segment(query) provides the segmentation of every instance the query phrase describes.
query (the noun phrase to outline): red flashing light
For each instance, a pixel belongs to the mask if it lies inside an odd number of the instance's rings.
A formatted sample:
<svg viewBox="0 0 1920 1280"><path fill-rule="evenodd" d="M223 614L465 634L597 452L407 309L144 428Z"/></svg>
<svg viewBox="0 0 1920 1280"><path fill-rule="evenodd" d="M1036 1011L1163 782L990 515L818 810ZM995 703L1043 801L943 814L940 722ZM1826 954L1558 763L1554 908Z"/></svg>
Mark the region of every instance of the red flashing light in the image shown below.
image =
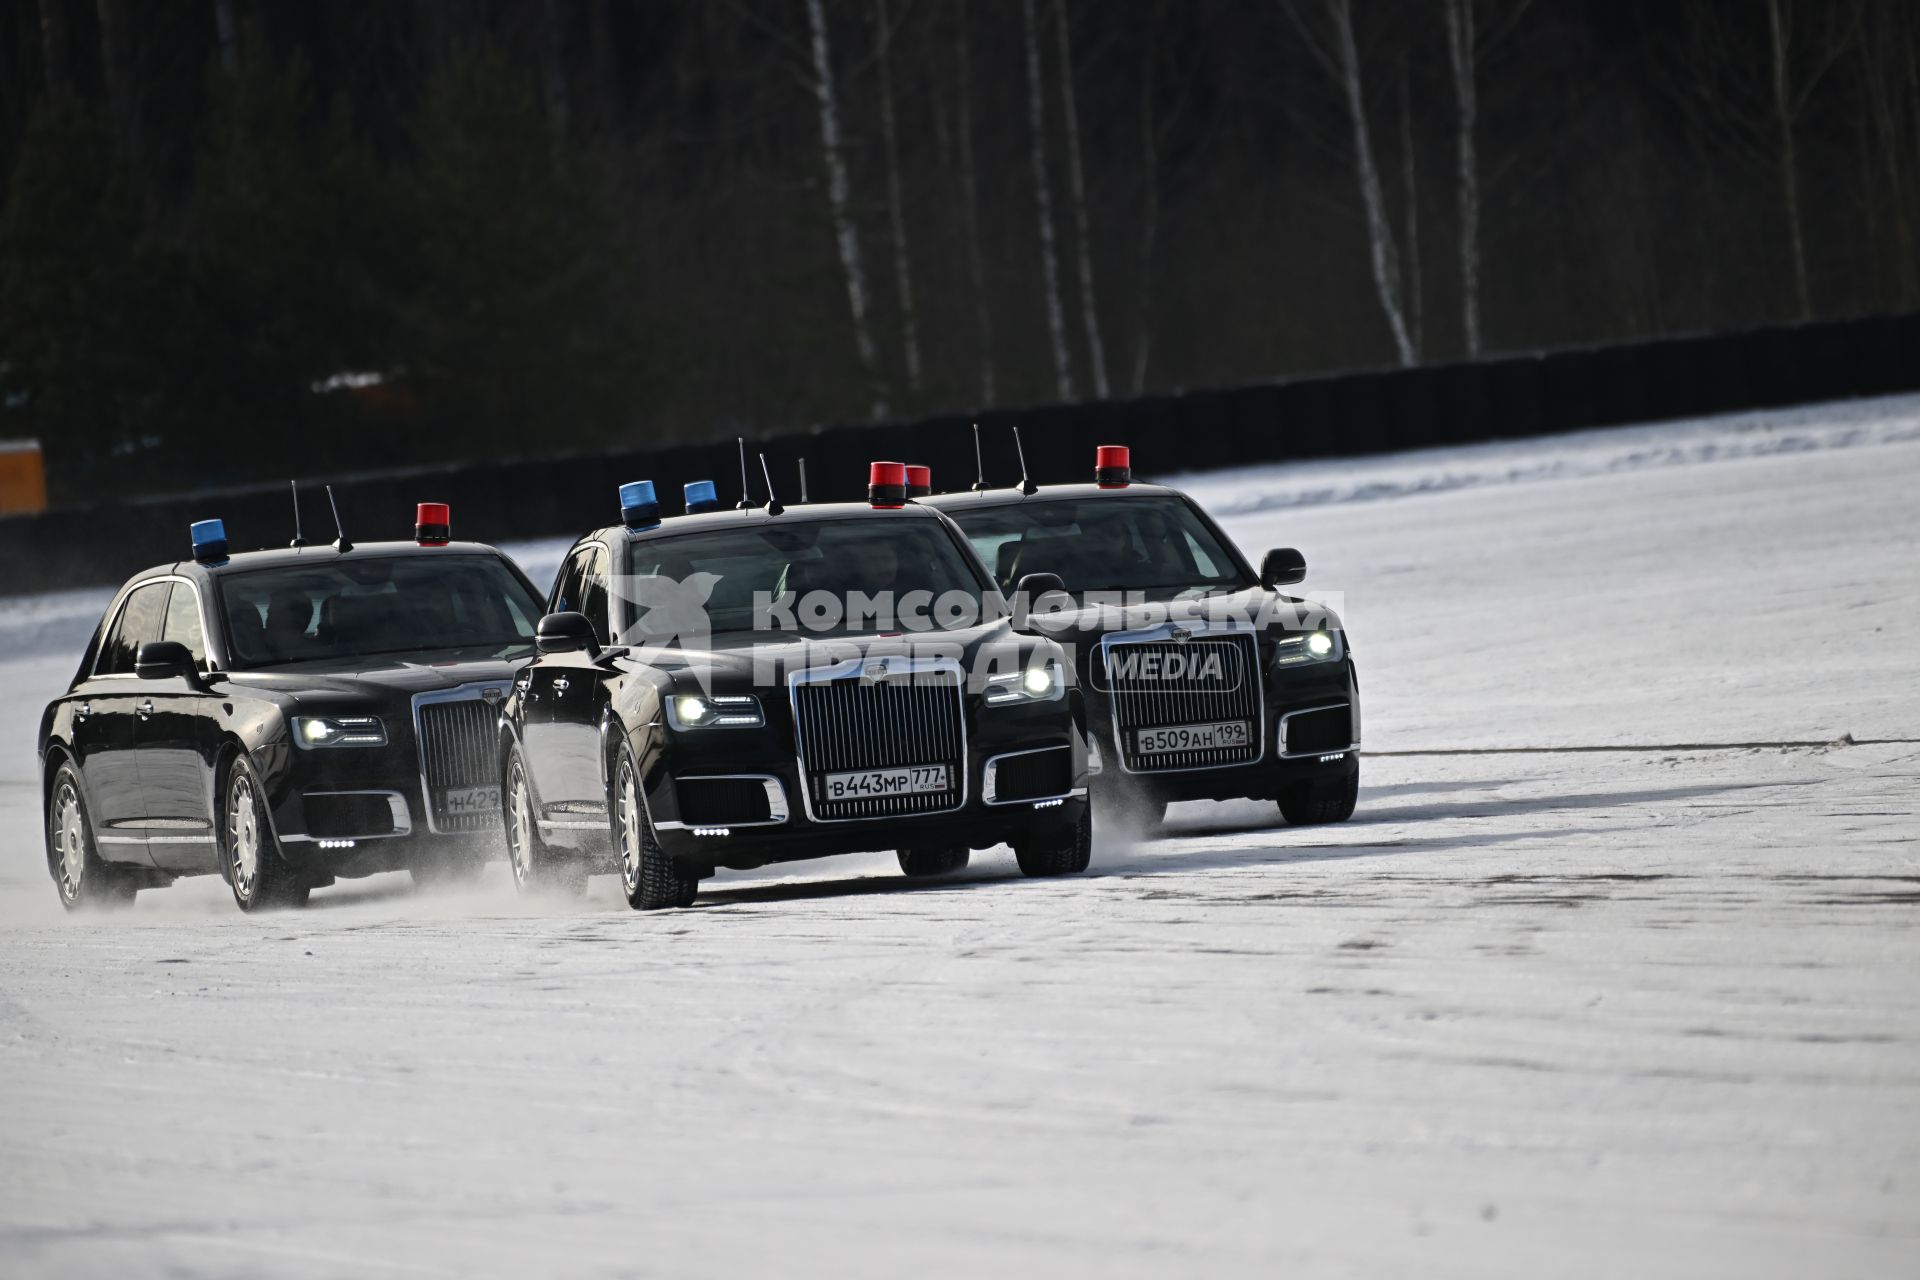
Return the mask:
<svg viewBox="0 0 1920 1280"><path fill-rule="evenodd" d="M444 503L423 502L416 505L416 539L421 546L444 546L450 542L450 506Z"/></svg>
<svg viewBox="0 0 1920 1280"><path fill-rule="evenodd" d="M870 504L877 509L896 509L902 507L907 499L907 468L903 463L877 461L870 464L869 497Z"/></svg>
<svg viewBox="0 0 1920 1280"><path fill-rule="evenodd" d="M905 469L906 482L909 499L927 496L931 493L931 472L928 466L916 464L906 464Z"/></svg>
<svg viewBox="0 0 1920 1280"><path fill-rule="evenodd" d="M1130 458L1129 446L1101 445L1096 448L1096 482L1100 488L1125 488L1131 483Z"/></svg>

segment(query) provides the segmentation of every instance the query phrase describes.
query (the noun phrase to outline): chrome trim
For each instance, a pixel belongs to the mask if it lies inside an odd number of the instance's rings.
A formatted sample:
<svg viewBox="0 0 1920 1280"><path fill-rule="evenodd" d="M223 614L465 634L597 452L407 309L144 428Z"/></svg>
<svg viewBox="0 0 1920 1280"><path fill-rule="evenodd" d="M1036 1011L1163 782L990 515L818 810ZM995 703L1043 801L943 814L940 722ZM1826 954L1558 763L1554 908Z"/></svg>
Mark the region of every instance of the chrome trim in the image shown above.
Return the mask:
<svg viewBox="0 0 1920 1280"><path fill-rule="evenodd" d="M789 707L794 727L797 773L801 788L803 809L809 821L818 824L857 822L890 821L943 815L963 810L969 798L971 769L967 735L966 674L959 661L943 655L912 657L905 655L883 655L877 659L885 663L888 674L913 675L938 671L955 676L955 696L959 703L959 748L957 766L961 784L957 802L949 808L910 814L893 814L846 818L818 818L812 810L808 767L796 689L802 684L821 683L863 675L867 666L877 658L871 655L850 658L828 666L792 672L788 675Z"/></svg>
<svg viewBox="0 0 1920 1280"><path fill-rule="evenodd" d="M675 785L683 781L760 780L765 788L770 815L768 819L755 822L733 822L726 826L749 828L785 824L789 819L790 813L783 782L774 774L727 774L723 775L688 775L674 778ZM709 831L719 829L718 824L690 824L680 821L657 821L653 823L656 830L684 830Z"/></svg>
<svg viewBox="0 0 1920 1280"><path fill-rule="evenodd" d="M1020 756L1051 751L1067 751L1071 761L1071 742L1054 745L1003 753L988 758L983 765L983 782L981 800L984 805L993 806L1027 803L1038 803L1051 800L1068 798L1085 793L1085 788L1070 788L1067 792L1050 795L1035 796L1007 801L996 800L997 767L1001 761Z"/></svg>
<svg viewBox="0 0 1920 1280"><path fill-rule="evenodd" d="M346 840L354 841L371 840L409 836L413 833L409 807L403 793L388 789L354 789L350 790L307 791L301 793L303 804L306 798L317 796L356 795L381 795L387 798L395 829L387 833L364 835L318 837L308 834L280 836L282 843L296 843Z"/></svg>
<svg viewBox="0 0 1920 1280"><path fill-rule="evenodd" d="M415 754L418 764L427 829L434 834L468 835L473 832L443 832L435 825L430 783L428 779L420 712L423 705L472 700L484 702L483 689L494 688L501 691L501 698L491 705L496 707L503 705L513 685L513 677L471 682L448 689L414 694L411 699L411 715L415 740Z"/></svg>
<svg viewBox="0 0 1920 1280"><path fill-rule="evenodd" d="M183 575L170 573L146 578L134 583L126 584L110 604L105 616L107 621L100 631L102 644L123 612L126 602L136 589L159 583L183 584L193 592L202 632L204 676L223 671L225 654L223 644L218 653L213 646L217 635L210 626L204 598L195 581ZM104 651L96 654L94 669L83 675L82 680L121 679L138 679L137 672L101 673L96 670L104 655Z"/></svg>
<svg viewBox="0 0 1920 1280"><path fill-rule="evenodd" d="M1255 766L1264 761L1267 723L1264 677L1259 658L1258 631L1251 623L1236 618L1217 623L1176 624L1170 621L1155 627L1107 634L1098 642L1102 676L1110 670L1108 649L1111 644L1170 642L1176 629L1185 633L1188 639L1227 635L1248 635L1253 641L1249 662L1253 677L1258 715L1257 735L1258 749L1255 756L1245 761L1187 766L1165 769L1134 769L1128 763L1120 726L1114 713L1114 703L1110 677L1104 696L1108 703L1108 717L1116 752L1118 768L1122 773L1139 776L1185 772L1197 772Z"/></svg>
<svg viewBox="0 0 1920 1280"><path fill-rule="evenodd" d="M1356 739L1344 747L1324 748L1310 751L1288 752L1285 748L1288 721L1295 716L1336 709L1348 710L1350 724L1352 704L1349 699L1339 702L1298 709L1285 713L1279 718L1276 739L1276 751L1280 759L1302 759L1342 754L1359 750L1360 741Z"/></svg>

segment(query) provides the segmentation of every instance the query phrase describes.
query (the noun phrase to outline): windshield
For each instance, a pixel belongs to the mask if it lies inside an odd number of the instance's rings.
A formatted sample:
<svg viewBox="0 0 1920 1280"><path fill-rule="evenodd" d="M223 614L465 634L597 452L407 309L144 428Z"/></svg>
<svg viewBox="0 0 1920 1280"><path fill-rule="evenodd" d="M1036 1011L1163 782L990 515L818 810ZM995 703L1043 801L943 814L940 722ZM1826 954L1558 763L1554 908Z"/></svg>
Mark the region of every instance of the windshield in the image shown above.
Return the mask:
<svg viewBox="0 0 1920 1280"><path fill-rule="evenodd" d="M856 632L947 628L972 624L985 617L984 582L951 532L940 521L905 519L804 520L637 541L630 545L627 581L616 586L635 618L624 639L663 639L687 633L689 622L674 605L685 602L685 586L704 596L704 624L711 633L791 629L792 619L808 629ZM949 611L933 609L937 600L946 600Z"/></svg>
<svg viewBox="0 0 1920 1280"><path fill-rule="evenodd" d="M1039 501L984 508L946 507L1005 591L1011 591L1022 575L1040 572L1057 573L1070 593L1143 591L1173 593L1250 585L1229 551L1183 500L1167 494Z"/></svg>
<svg viewBox="0 0 1920 1280"><path fill-rule="evenodd" d="M222 574L218 579L226 624L230 666L241 669L334 658L475 647L504 654L530 648L541 606L519 578L500 560L491 556L420 555L356 558Z"/></svg>

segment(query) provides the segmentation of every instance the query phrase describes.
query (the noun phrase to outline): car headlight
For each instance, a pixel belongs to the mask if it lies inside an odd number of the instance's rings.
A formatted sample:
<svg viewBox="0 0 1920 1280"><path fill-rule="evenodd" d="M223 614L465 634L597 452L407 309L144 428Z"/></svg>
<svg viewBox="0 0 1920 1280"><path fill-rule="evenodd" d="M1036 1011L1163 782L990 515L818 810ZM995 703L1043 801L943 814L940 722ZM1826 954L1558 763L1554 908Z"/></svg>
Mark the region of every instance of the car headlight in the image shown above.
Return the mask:
<svg viewBox="0 0 1920 1280"><path fill-rule="evenodd" d="M765 723L763 710L757 698L749 695L714 696L702 694L678 694L668 699L669 718L674 727L680 730L733 727L760 727Z"/></svg>
<svg viewBox="0 0 1920 1280"><path fill-rule="evenodd" d="M1333 660L1341 656L1342 645L1338 634L1325 630L1285 635L1277 641L1273 665L1283 666Z"/></svg>
<svg viewBox="0 0 1920 1280"><path fill-rule="evenodd" d="M984 683L984 699L988 704L996 705L1020 702L1036 702L1053 700L1060 696L1064 688L1063 674L1057 661L1037 666L1029 666L1017 671L989 677Z"/></svg>
<svg viewBox="0 0 1920 1280"><path fill-rule="evenodd" d="M291 722L295 744L304 749L339 747L373 747L387 745L388 739L382 720L372 716L295 716Z"/></svg>

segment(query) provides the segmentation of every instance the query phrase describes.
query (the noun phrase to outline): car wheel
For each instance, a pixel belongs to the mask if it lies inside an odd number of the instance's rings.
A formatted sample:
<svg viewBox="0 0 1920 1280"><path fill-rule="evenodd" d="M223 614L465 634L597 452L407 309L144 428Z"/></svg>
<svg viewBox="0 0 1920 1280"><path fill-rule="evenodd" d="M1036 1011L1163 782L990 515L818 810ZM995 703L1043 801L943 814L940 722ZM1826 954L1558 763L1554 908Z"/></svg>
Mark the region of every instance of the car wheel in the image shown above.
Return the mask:
<svg viewBox="0 0 1920 1280"><path fill-rule="evenodd" d="M307 875L284 858L268 818L262 786L248 758L237 757L228 772L222 815L222 849L228 880L236 903L244 912L306 906L312 886Z"/></svg>
<svg viewBox="0 0 1920 1280"><path fill-rule="evenodd" d="M1326 780L1312 780L1294 784L1283 792L1278 803L1283 816L1290 825L1315 825L1344 822L1352 816L1357 803L1358 767L1339 778Z"/></svg>
<svg viewBox="0 0 1920 1280"><path fill-rule="evenodd" d="M630 748L623 746L614 776L613 813L614 836L620 858L623 885L629 905L638 911L691 906L698 892L698 878L684 875L659 843L642 797L637 767Z"/></svg>
<svg viewBox="0 0 1920 1280"><path fill-rule="evenodd" d="M1016 859L1022 873L1030 877L1054 876L1082 872L1090 865L1092 825L1090 808L1083 812L1069 835L1065 839L1058 837L1044 838L1029 836L1015 843Z"/></svg>
<svg viewBox="0 0 1920 1280"><path fill-rule="evenodd" d="M47 854L63 906L70 911L128 905L134 900L138 885L98 858L76 773L71 763L62 763L56 773L47 808Z"/></svg>
<svg viewBox="0 0 1920 1280"><path fill-rule="evenodd" d="M516 889L522 892L564 892L576 895L583 894L587 886L587 874L583 864L546 845L539 835L526 767L520 748L515 745L510 751L504 782L505 798L504 816L510 868Z"/></svg>
<svg viewBox="0 0 1920 1280"><path fill-rule="evenodd" d="M902 873L917 878L937 876L963 870L968 864L971 852L965 847L948 848L923 848L898 850L897 856Z"/></svg>

